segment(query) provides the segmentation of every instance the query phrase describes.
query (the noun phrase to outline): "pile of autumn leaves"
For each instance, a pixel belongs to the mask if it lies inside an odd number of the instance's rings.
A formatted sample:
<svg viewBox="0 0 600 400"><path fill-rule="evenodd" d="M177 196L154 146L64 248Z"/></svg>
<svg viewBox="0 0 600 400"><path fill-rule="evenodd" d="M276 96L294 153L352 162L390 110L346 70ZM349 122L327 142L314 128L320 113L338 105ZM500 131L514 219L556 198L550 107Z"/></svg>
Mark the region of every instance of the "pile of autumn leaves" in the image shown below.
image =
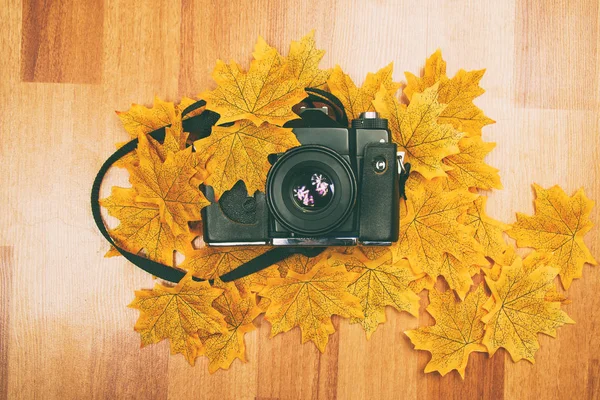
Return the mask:
<svg viewBox="0 0 600 400"><path fill-rule="evenodd" d="M124 249L190 272L175 288L158 283L154 289L138 291L131 307L141 310L135 327L145 345L169 339L172 353L182 353L192 365L200 354L209 358L209 370L227 369L236 358L245 361L244 334L256 328L252 322L263 312L273 335L300 326L303 342L312 341L322 352L334 330L330 317L337 314L363 326L368 338L384 321L387 306L419 316L419 292L428 289L429 305L426 310L435 318L435 324L406 332L417 349L430 351L432 357L425 371L448 372L455 369L463 376L471 351L494 353L504 347L515 360L532 360L538 347L537 333L554 335L557 327L573 322L559 307L567 299L554 288L557 274L566 290L581 275L583 263L596 263L581 239L592 225L588 218L593 204L581 190L570 197L557 186L547 189L536 186L535 216L518 215L512 227L486 216L486 199L478 190L502 189L497 170L482 161L496 144L482 141L481 129L492 122L472 101L485 91L478 85L484 71L460 71L450 79L446 74L446 65L438 51L427 60L423 78L407 73L407 84L403 91L409 102L405 105L398 99L399 84L392 81L392 64L368 76L360 88L338 67L326 71L317 67L325 52L316 49L312 33L292 45L286 57L259 38L248 72L235 63L218 62L213 74L217 88L200 94L209 109L220 113L219 123L232 122L228 127L216 126L209 137L190 143L181 121L202 111L182 118L182 110L195 101L187 98L178 105L157 100L152 108L135 105L127 112L117 113L131 137L140 139L137 151L119 162L130 174L131 189L115 187L102 204L120 223L110 233ZM217 278L267 250L263 248L208 248L199 243L200 209L209 204L197 187L202 183L213 186L218 197L242 178L250 191L263 190L269 164L266 156L299 145L290 129L280 127L287 121L296 117L291 108L306 97L304 87L317 87L331 92L343 102L350 120L363 111L376 110L388 121L394 139L413 166L407 186L407 201L401 201L400 240L389 248L331 248L315 258L293 256L258 273L228 284ZM520 246L534 249L524 260L505 242L504 231ZM167 125L164 143L155 142L147 133ZM450 289L441 292L434 284L440 275ZM215 280L215 284L192 282L191 275ZM185 255L185 261L175 266L175 251ZM471 278L481 272L485 278L475 287Z"/></svg>

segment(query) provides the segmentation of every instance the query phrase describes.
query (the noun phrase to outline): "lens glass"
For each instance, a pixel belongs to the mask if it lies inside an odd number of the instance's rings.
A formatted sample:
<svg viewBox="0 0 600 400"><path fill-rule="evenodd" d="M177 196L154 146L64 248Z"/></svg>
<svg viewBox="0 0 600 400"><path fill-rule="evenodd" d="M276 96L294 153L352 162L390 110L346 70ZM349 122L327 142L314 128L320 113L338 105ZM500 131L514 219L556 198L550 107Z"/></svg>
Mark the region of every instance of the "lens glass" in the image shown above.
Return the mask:
<svg viewBox="0 0 600 400"><path fill-rule="evenodd" d="M313 212L323 209L329 205L334 196L334 188L333 181L324 173L318 169L310 168L306 168L297 172L292 179L292 191L291 195L296 205L302 210L306 212Z"/></svg>

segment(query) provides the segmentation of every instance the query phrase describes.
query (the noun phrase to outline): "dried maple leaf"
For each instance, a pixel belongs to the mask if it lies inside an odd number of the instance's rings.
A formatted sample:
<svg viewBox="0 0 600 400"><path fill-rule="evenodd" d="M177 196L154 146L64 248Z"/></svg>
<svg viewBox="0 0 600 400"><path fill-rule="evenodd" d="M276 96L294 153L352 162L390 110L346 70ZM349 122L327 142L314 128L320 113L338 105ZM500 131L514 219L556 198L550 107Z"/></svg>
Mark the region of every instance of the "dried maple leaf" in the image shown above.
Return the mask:
<svg viewBox="0 0 600 400"><path fill-rule="evenodd" d="M446 105L439 117L438 123L452 124L456 129L469 135L481 135L482 127L496 122L484 115L483 111L473 104L473 100L486 91L478 85L486 70L470 71L461 70L450 80L446 75L446 64L438 49L426 62L424 77L420 78L406 71L407 85L404 90L405 94L411 101L415 93L420 93L440 82L436 90L438 94L438 101Z"/></svg>
<svg viewBox="0 0 600 400"><path fill-rule="evenodd" d="M416 294L418 294L425 290L432 291L437 280L428 275L424 275L424 276L415 280L410 282L409 285L410 289Z"/></svg>
<svg viewBox="0 0 600 400"><path fill-rule="evenodd" d="M414 93L421 93L426 89L443 80L447 80L446 69L446 63L443 59L439 49L426 60L423 77L418 77L409 72L404 72L407 79L407 84L403 91L407 98L411 100Z"/></svg>
<svg viewBox="0 0 600 400"><path fill-rule="evenodd" d="M411 340L417 350L427 350L433 356L425 368L425 373L437 371L443 376L452 370L457 370L463 379L469 356L473 352L487 352L486 347L481 343L484 335L484 324L480 321L486 312L483 306L488 298L482 285L479 285L476 291L468 294L464 301L458 301L451 290L441 293L434 289L429 292L430 303L426 310L435 320L435 325L404 332Z"/></svg>
<svg viewBox="0 0 600 400"><path fill-rule="evenodd" d="M349 76L343 72L337 64L327 81L327 84L332 94L339 98L345 109L347 116L350 121L359 117L360 113L370 111L374 111L373 101L377 92L383 87L385 91L388 95L393 97L397 91L401 84L392 81L393 63L381 69L376 74L368 73L364 83L359 89Z"/></svg>
<svg viewBox="0 0 600 400"><path fill-rule="evenodd" d="M140 134L146 134L180 120L180 116L176 110L173 102L164 102L155 96L153 107L147 108L138 104L132 104L131 108L125 112L116 111L118 116L122 122L125 129L133 139L138 138Z"/></svg>
<svg viewBox="0 0 600 400"><path fill-rule="evenodd" d="M510 236L516 240L519 247L530 247L541 252L549 252L554 254L550 264L559 268L561 281L565 289L569 288L573 279L582 277L582 268L585 263L596 265L596 261L589 251L583 241L583 236L592 228L593 224L589 219L594 203L585 196L583 189L578 190L571 198L558 186L547 189L534 185L536 195L535 204L535 216L528 216L517 212L517 220L507 232Z"/></svg>
<svg viewBox="0 0 600 400"><path fill-rule="evenodd" d="M433 278L442 275L451 287L464 297L472 282L470 276L468 266L474 264L483 266L488 264L481 247L470 234L470 230L458 222L457 218L467 210L477 195L461 190L446 192L436 181L424 183L414 189L407 188L406 212L401 208L400 234L398 242L393 245L392 249L397 257L406 257L416 273L425 272Z"/></svg>
<svg viewBox="0 0 600 400"><path fill-rule="evenodd" d="M264 191L266 176L270 166L268 159L269 154L282 152L299 144L292 130L265 123L258 127L248 120L240 121L229 127L215 127L209 137L199 140L194 143L199 159L200 165L208 171L208 177L205 183L213 187L217 198L225 191L231 189L238 180L243 180L250 195L257 190Z"/></svg>
<svg viewBox="0 0 600 400"><path fill-rule="evenodd" d="M188 221L200 220L200 209L210 204L199 189L199 182L192 179L198 172L195 166L195 157L191 147L176 153L167 152L164 163L161 159L159 151L154 147L145 135L139 135L138 154L140 159L139 167L130 169L130 181L138 193L137 201L154 204L159 207L161 221L166 222L176 234L189 233Z"/></svg>
<svg viewBox="0 0 600 400"><path fill-rule="evenodd" d="M238 64L234 62L227 64L219 59L212 75L217 84L217 89L210 91L206 91L198 96L207 101L207 108L219 113L221 117L219 123L231 122L244 119L249 119L256 125L266 122L278 125L282 125L289 120L298 117L292 110L293 106L303 100L306 95L300 82L293 74L288 63L281 63L280 56L276 50L272 48L261 53L260 58L252 61L248 72L244 72Z"/></svg>
<svg viewBox="0 0 600 400"><path fill-rule="evenodd" d="M474 200L473 204L468 208L467 212L464 216L463 223L474 228L473 234L475 238L484 248L485 255L491 258L496 262L500 262L504 257L505 252L509 248L503 236L503 232L507 231L511 226L493 219L486 214L485 210L487 199L485 196L480 196Z"/></svg>
<svg viewBox="0 0 600 400"><path fill-rule="evenodd" d="M183 253L191 250L191 238L182 235L176 236L167 224L161 221L158 206L153 204L136 201L137 193L134 189L128 188L113 187L111 196L101 201L101 205L107 209L110 215L118 219L121 223L114 229L109 230L110 234L120 247L132 253L137 254L143 249L147 258L173 267L174 250L178 250ZM109 251L109 255L114 254Z"/></svg>
<svg viewBox="0 0 600 400"><path fill-rule="evenodd" d="M349 285L347 290L360 300L364 317L351 317L351 323L360 323L366 331L367 338L371 337L379 325L386 321L385 310L386 306L390 306L399 311L406 311L414 316L418 316L419 304L419 297L410 289L409 284L420 276L413 273L406 259L393 260L391 251L387 250L382 256L374 260L368 258L360 252L350 255L334 254L329 261L331 265L336 266L340 265L345 267L347 271L359 274L353 282Z"/></svg>
<svg viewBox="0 0 600 400"><path fill-rule="evenodd" d="M319 68L319 64L326 51L317 49L314 37L314 31L312 31L299 41L292 41L289 51L288 56L284 57L278 54L278 62L281 64L287 64L287 68L290 74L297 79L301 88L308 88L306 87L319 88L324 87L330 74L330 70L323 70ZM253 55L255 59L260 60L270 56L273 51L277 52L277 50L267 44L263 38L259 36Z"/></svg>
<svg viewBox="0 0 600 400"><path fill-rule="evenodd" d="M290 270L298 274L305 274L311 271L311 270L323 257L323 253L315 257L308 257L301 254L294 254L277 263L276 264L280 273L281 277L286 277L288 272Z"/></svg>
<svg viewBox="0 0 600 400"><path fill-rule="evenodd" d="M484 307L490 312L481 319L486 325L486 331L482 342L492 356L498 348L503 347L508 351L515 362L524 359L534 363L534 355L539 347L537 333L543 333L555 337L556 329L564 324L575 323L560 308L560 301L548 301L546 297L548 293L555 293L554 279L557 275L559 270L548 266L535 265L535 268L524 268L522 258L516 258L512 266L504 266L497 282L486 276L486 282L493 295Z"/></svg>
<svg viewBox="0 0 600 400"><path fill-rule="evenodd" d="M411 163L412 171L418 172L428 180L439 176L446 176L442 162L443 158L459 152L458 141L463 136L450 125L438 123L438 118L446 106L438 102L437 95L437 84L421 93L415 93L408 107L400 103L398 99L382 87L377 93L373 104L382 117L388 120L393 139L406 153L406 160Z"/></svg>
<svg viewBox="0 0 600 400"><path fill-rule="evenodd" d="M184 278L173 288L168 287L158 284L151 290L136 291L136 297L129 307L140 310L140 315L134 329L140 333L142 346L159 342L165 339L169 339L172 354L180 353L184 355L189 363L193 365L197 356L202 354L202 345L198 336L199 331L214 333L227 333L227 326L222 315L212 307L212 303L223 291L213 287L207 282L194 282L189 275Z"/></svg>
<svg viewBox="0 0 600 400"><path fill-rule="evenodd" d="M485 156L495 147L495 143L489 143L483 142L479 136L462 138L458 143L459 153L444 158L443 163L451 169L446 170L450 188L462 188L466 189L473 188L488 190L493 188L502 189L502 185L498 173L498 169L492 167L484 163Z"/></svg>
<svg viewBox="0 0 600 400"><path fill-rule="evenodd" d="M205 247L198 249L192 250L185 253L185 259L180 268L190 272L197 277L204 279L215 279L251 260L262 254L270 248L266 247L250 247L246 246L238 247ZM265 284L268 278L279 276L276 267L271 267L235 281L239 289L244 293L252 290L252 289Z"/></svg>
<svg viewBox="0 0 600 400"><path fill-rule="evenodd" d="M191 98L187 97L183 97L180 102L176 107L176 112L181 115L185 109L194 104L199 101L198 100ZM204 105L195 110L187 113L187 114L180 119L185 120L192 117L201 114L205 109Z"/></svg>
<svg viewBox="0 0 600 400"><path fill-rule="evenodd" d="M145 135L157 129L164 127L171 126L171 135L176 138L180 150L185 148L185 141L187 136L183 131L181 120L181 113L184 108L196 101L185 97L176 108L172 102L165 102L155 97L153 108L149 109L143 106L135 104L126 112L116 111L126 130L132 138L136 139L140 135ZM128 169L139 165L139 158L135 150L125 155L115 162L115 166ZM196 114L201 113L205 108L201 108L194 113ZM117 144L118 149L126 143L126 142Z"/></svg>
<svg viewBox="0 0 600 400"><path fill-rule="evenodd" d="M228 369L236 358L240 359L242 362L246 362L244 337L245 333L249 332L255 329L253 321L262 311L256 304L256 297L253 293L242 296L234 284L230 283L217 282L214 286L224 289L224 292L214 300L212 304L214 309L224 316L227 328L227 332L206 332L200 331L199 336L201 341L204 346L204 354L209 358L209 372L213 373L220 368L224 369Z"/></svg>
<svg viewBox="0 0 600 400"><path fill-rule="evenodd" d="M327 260L323 259L306 274L298 274L289 270L286 278L279 278L269 279L266 287L258 294L270 300L265 317L271 324L271 336L288 331L298 325L302 332L302 343L312 340L320 351L324 352L329 337L335 330L331 321L333 315L358 318L362 316L361 305L358 299L346 291L347 286L356 278L356 274L347 272L343 267L331 267L327 265Z"/></svg>
<svg viewBox="0 0 600 400"><path fill-rule="evenodd" d="M518 257L512 247L509 247L500 261L495 264L491 269L484 269L485 276L492 280L497 281L500 277L503 267L512 265ZM552 253L541 253L534 251L527 256L523 261L523 269L529 273L533 272L535 269L549 265L552 258ZM564 304L571 303L564 294L559 292L554 286L546 294L545 299L548 301L558 301Z"/></svg>

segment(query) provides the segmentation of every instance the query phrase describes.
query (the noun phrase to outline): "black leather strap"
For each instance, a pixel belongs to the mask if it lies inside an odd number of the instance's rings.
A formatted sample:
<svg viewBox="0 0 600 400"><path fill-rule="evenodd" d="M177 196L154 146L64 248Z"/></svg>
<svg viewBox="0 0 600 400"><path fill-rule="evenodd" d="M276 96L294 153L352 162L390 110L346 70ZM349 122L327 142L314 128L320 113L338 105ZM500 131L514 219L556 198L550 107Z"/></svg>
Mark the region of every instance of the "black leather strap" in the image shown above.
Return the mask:
<svg viewBox="0 0 600 400"><path fill-rule="evenodd" d="M309 96L304 100L306 101L313 102L318 101L326 104L335 112L336 121L344 127L348 127L349 123L345 109L343 105L339 99L332 94L321 89L315 88L305 88L305 90Z"/></svg>
<svg viewBox="0 0 600 400"><path fill-rule="evenodd" d="M107 241L129 261L150 274L167 281L177 283L186 275L185 271L168 266L127 251L117 245L109 233L102 218L99 202L100 187L107 172L114 163L124 156L137 148L138 139L134 139L117 150L104 162L94 180L91 192L91 209L94 220L98 228ZM284 248L278 247L268 251L220 277L222 281L226 282L245 277L268 267L288 257L293 254L300 253L310 257L315 256L322 252L325 248ZM183 120L183 130L193 135L195 140L209 136L219 117L217 113L205 109L201 114ZM206 104L202 99L186 108L181 115L184 116ZM160 142L164 140L165 134L165 128L161 128L150 133L151 137ZM192 277L196 281L204 281L204 279Z"/></svg>

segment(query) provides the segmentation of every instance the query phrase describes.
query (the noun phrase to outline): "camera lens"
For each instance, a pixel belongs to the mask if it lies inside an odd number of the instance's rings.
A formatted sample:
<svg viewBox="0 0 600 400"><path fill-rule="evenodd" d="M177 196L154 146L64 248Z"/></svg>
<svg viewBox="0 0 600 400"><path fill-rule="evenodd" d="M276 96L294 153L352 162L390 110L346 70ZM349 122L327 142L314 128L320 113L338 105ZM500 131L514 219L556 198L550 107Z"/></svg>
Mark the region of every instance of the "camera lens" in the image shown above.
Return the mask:
<svg viewBox="0 0 600 400"><path fill-rule="evenodd" d="M331 178L325 173L320 170L309 167L306 169L298 172L293 179L292 188L292 196L296 205L302 210L306 212L312 212L320 210L328 206L331 202L334 195L335 186Z"/></svg>
<svg viewBox="0 0 600 400"><path fill-rule="evenodd" d="M336 229L348 218L355 204L357 187L356 179L348 161L342 156L328 147L317 145L304 145L290 150L283 154L273 165L268 174L266 185L267 204L272 215L283 228L293 233L308 236L322 236Z"/></svg>

